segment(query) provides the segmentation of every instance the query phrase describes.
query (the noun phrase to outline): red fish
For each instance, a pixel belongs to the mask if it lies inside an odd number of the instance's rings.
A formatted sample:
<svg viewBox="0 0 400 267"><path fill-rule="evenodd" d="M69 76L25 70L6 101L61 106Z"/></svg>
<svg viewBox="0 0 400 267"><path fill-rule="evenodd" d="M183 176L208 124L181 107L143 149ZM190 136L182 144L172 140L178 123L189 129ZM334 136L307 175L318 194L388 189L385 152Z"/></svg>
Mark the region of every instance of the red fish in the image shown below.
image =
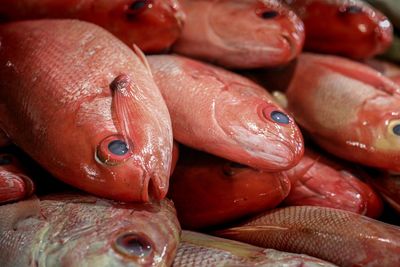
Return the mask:
<svg viewBox="0 0 400 267"><path fill-rule="evenodd" d="M151 195L157 199L161 199L166 195L170 171L172 147L172 133L170 120L167 108L147 66L144 56L137 48L134 52L109 33L94 24L73 20L39 20L35 21L16 22L0 26L1 45L0 56L0 128L4 130L13 142L56 177L69 184L96 195L123 201L148 201Z"/></svg>
<svg viewBox="0 0 400 267"><path fill-rule="evenodd" d="M174 201L180 222L185 229L197 229L228 222L242 217L246 215L253 214L275 207L288 195L290 188L290 183L286 176L282 173L271 173L259 171L243 165L232 162L227 160L191 150L183 152L179 162L171 178L171 182L169 194L170 198Z"/></svg>
<svg viewBox="0 0 400 267"><path fill-rule="evenodd" d="M342 267L353 266L400 266L400 227L388 224L351 212L329 208L301 206L273 210L250 220L242 225L217 232L219 236L263 247L298 253L302 253L332 262Z"/></svg>
<svg viewBox="0 0 400 267"><path fill-rule="evenodd" d="M115 0L111 1L105 0L71 0L67 1L51 0L2 0L0 7L0 20L5 21L51 18L68 18L89 21L105 28L131 47L135 44L145 52L153 53L165 51L174 43L181 33L184 19L184 14L179 4L178 0Z"/></svg>
<svg viewBox="0 0 400 267"><path fill-rule="evenodd" d="M26 173L22 168L16 157L11 154L0 153L0 205L7 202L15 201L23 199L28 197L32 195L34 191L35 187L33 181L28 177Z"/></svg>
<svg viewBox="0 0 400 267"><path fill-rule="evenodd" d="M296 13L304 22L306 32L305 49L316 52L336 54L358 59L367 58L382 53L390 46L393 36L393 30L389 19L377 10L362 1L344 0L284 0Z"/></svg>
<svg viewBox="0 0 400 267"><path fill-rule="evenodd" d="M301 133L293 119L280 108L266 90L245 78L223 69L183 57L170 55L147 57L155 79L167 104L172 119L174 138L179 142L188 146L259 169L269 171L279 171L293 167L300 159L303 153L303 141Z"/></svg>
<svg viewBox="0 0 400 267"><path fill-rule="evenodd" d="M393 81L397 84L400 85L400 68L398 65L388 62L376 59L370 59L365 62L369 65L369 66L375 69Z"/></svg>
<svg viewBox="0 0 400 267"><path fill-rule="evenodd" d="M286 91L286 95L288 104L287 109L291 112L297 123L305 129L320 146L339 157L352 161L371 166L400 172L400 87L390 80L366 65L342 58L333 56L326 56L311 54L302 54L299 58L294 74Z"/></svg>
<svg viewBox="0 0 400 267"><path fill-rule="evenodd" d="M291 206L306 205L328 207L345 210L376 218L382 213L382 203L378 195L374 192L372 188L353 175L346 167L308 149L306 149L304 155L299 164L290 170L285 172L288 176L291 182L291 190L288 196L284 201L286 205Z"/></svg>
<svg viewBox="0 0 400 267"><path fill-rule="evenodd" d="M0 248L0 265L4 267L25 266L63 266L67 267L78 266L171 266L179 244L180 227L173 204L168 200L149 203L125 203L102 199L89 195L83 195L75 193L62 193L43 196L8 205L0 206Z"/></svg>
<svg viewBox="0 0 400 267"><path fill-rule="evenodd" d="M173 47L174 51L185 55L217 63L230 68L252 68L281 65L290 61L298 55L303 47L304 37L304 29L302 21L291 11L277 0L223 0L219 1L209 0L185 0L180 2L187 15L182 34Z"/></svg>
<svg viewBox="0 0 400 267"><path fill-rule="evenodd" d="M382 196L387 203L392 207L400 214L400 175L396 174L385 173L385 174L375 178L369 177L367 183L374 187Z"/></svg>

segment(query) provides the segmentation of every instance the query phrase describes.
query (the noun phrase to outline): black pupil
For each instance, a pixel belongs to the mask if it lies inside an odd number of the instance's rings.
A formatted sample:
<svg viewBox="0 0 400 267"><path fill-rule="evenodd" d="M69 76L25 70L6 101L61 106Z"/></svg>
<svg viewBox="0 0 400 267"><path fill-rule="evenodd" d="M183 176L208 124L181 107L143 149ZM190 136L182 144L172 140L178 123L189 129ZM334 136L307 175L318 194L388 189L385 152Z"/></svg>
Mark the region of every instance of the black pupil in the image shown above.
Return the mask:
<svg viewBox="0 0 400 267"><path fill-rule="evenodd" d="M12 158L10 156L4 155L5 156L0 156L0 165L7 165L11 163L12 162Z"/></svg>
<svg viewBox="0 0 400 267"><path fill-rule="evenodd" d="M273 121L274 119L274 121L279 123L288 124L289 122L289 117L285 114L279 111L275 111L271 112L271 117Z"/></svg>
<svg viewBox="0 0 400 267"><path fill-rule="evenodd" d="M117 242L116 240L118 246L122 248L125 252L131 255L142 257L147 255L151 252L152 248L151 245L138 235L136 234L131 233L129 234L125 234L119 237L118 236Z"/></svg>
<svg viewBox="0 0 400 267"><path fill-rule="evenodd" d="M393 129L393 133L396 135L400 136L400 124L396 125Z"/></svg>
<svg viewBox="0 0 400 267"><path fill-rule="evenodd" d="M126 143L124 141L120 140L115 140L111 142L110 142L108 146L109 151L114 154L117 155L121 155L119 156L125 155L128 151L128 147Z"/></svg>
<svg viewBox="0 0 400 267"><path fill-rule="evenodd" d="M134 1L129 7L130 10L138 10L146 6L146 2L148 1L144 0L140 0L138 1Z"/></svg>
<svg viewBox="0 0 400 267"><path fill-rule="evenodd" d="M359 13L363 10L359 7L357 6L349 6L345 8L344 13L355 14Z"/></svg>
<svg viewBox="0 0 400 267"><path fill-rule="evenodd" d="M262 18L267 19L276 18L274 17L278 16L278 12L274 11L266 11L262 13L261 16Z"/></svg>

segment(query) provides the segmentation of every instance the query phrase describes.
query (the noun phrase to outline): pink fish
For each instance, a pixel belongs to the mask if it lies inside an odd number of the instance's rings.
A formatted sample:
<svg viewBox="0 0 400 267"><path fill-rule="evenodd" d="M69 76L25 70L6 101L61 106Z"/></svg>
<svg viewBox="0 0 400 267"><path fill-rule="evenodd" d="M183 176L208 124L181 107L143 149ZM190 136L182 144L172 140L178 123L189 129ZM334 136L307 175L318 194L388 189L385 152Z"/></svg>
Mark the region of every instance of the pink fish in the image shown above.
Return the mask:
<svg viewBox="0 0 400 267"><path fill-rule="evenodd" d="M168 266L172 263L178 247L179 242L180 228L172 202L165 200L159 202L134 204L118 202L75 193L54 194L6 205L0 206L0 215L2 219L0 223L0 265L4 267L23 266L138 266Z"/></svg>
<svg viewBox="0 0 400 267"><path fill-rule="evenodd" d="M164 101L153 79L143 54L136 48L134 52L128 47L102 28L90 23L74 20L38 20L9 23L0 26L1 45L0 54L0 127L12 141L57 178L69 184L96 195L123 201L149 201L151 196L158 200L164 198L168 189L172 150L172 132L169 114Z"/></svg>
<svg viewBox="0 0 400 267"><path fill-rule="evenodd" d="M240 163L259 169L269 171L279 171L293 167L299 161L303 154L303 141L301 133L293 119L280 108L266 90L245 78L223 69L183 57L172 55L148 56L149 63L155 79L166 102L171 116L174 136L177 141L188 146Z"/></svg>
<svg viewBox="0 0 400 267"><path fill-rule="evenodd" d="M297 253L302 253L335 263L340 266L388 266L400 266L400 227L388 224L351 212L328 208L304 206L298 206L273 210L250 220L239 226L216 232L219 236L259 246Z"/></svg>
<svg viewBox="0 0 400 267"><path fill-rule="evenodd" d="M20 0L16 1L12 0L2 0L0 7L0 20L7 21L52 18L66 18L83 20L94 23L105 28L132 48L135 43L141 49L146 52L152 53L165 51L174 43L181 33L185 16L179 4L178 0L114 0L112 1L104 0Z"/></svg>
<svg viewBox="0 0 400 267"><path fill-rule="evenodd" d="M218 1L210 0L184 0L180 1L187 16L182 34L173 47L174 51L188 56L213 62L231 68L251 68L281 65L287 63L296 57L301 51L304 40L304 29L302 21L291 11L277 0L222 0Z"/></svg>

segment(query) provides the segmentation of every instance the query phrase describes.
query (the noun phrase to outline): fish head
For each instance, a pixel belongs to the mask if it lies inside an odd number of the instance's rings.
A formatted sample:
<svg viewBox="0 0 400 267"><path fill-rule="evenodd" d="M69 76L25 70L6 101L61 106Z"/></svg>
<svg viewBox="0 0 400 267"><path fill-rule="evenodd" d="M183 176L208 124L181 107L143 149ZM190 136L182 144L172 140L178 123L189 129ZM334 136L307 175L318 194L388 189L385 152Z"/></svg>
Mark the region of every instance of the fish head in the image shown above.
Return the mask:
<svg viewBox="0 0 400 267"><path fill-rule="evenodd" d="M232 82L226 86L217 97L215 105L215 119L219 126L231 140L241 147L254 158L258 158L258 162L254 162L247 164L259 169L270 171L278 171L291 168L298 163L302 156L304 151L304 147L302 135L293 118L289 115L273 101L271 96L263 89L252 83L243 84Z"/></svg>
<svg viewBox="0 0 400 267"><path fill-rule="evenodd" d="M379 94L379 95L369 100L364 104L362 109L358 113L359 120L357 128L362 130L354 132L359 136L359 140L374 154L376 154L379 159L386 162L386 168L392 169L395 171L399 171L400 167L398 163L400 159L400 97L397 95L393 95Z"/></svg>
<svg viewBox="0 0 400 267"><path fill-rule="evenodd" d="M71 195L56 195L52 196L46 196L47 202L51 201L50 205L54 205L51 211L42 209L45 216L57 216L58 220L53 218L49 228L43 237L46 241L39 256L39 262L45 262L49 266L59 265L66 266L168 266L172 263L179 241L180 228L172 202L168 200L151 203L123 203L105 200L90 196L75 196L71 199Z"/></svg>
<svg viewBox="0 0 400 267"><path fill-rule="evenodd" d="M299 7L304 23L307 30L306 48L316 51L335 51L335 53L346 55L355 58L366 58L383 52L390 46L393 37L392 33L393 29L389 19L377 10L362 1L352 1L310 1L307 8L308 12L303 8ZM344 53L355 44L358 44L351 55ZM300 5L305 1L299 1Z"/></svg>
<svg viewBox="0 0 400 267"><path fill-rule="evenodd" d="M104 4L96 3L98 9L108 10L110 19L108 23L111 31L127 44L131 47L135 44L143 50L147 52L162 52L169 48L176 40L180 35L184 22L185 16L177 0L119 0L117 1L102 1ZM105 9L102 5L108 6Z"/></svg>
<svg viewBox="0 0 400 267"><path fill-rule="evenodd" d="M284 64L295 58L302 48L305 36L303 23L295 14L295 13L284 6L279 1L249 0L237 0L233 1L227 0L215 1L208 15L208 21L211 33L220 41L227 50L242 51L241 56L246 55L246 61L251 61L258 62L260 66Z"/></svg>

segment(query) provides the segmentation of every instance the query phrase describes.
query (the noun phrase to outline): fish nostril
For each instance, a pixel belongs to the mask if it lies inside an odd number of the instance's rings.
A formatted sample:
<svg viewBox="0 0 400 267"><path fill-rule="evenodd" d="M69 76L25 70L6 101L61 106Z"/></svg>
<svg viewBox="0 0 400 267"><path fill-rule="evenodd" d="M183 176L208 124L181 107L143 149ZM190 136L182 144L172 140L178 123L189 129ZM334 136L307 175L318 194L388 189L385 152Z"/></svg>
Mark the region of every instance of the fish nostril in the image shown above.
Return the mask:
<svg viewBox="0 0 400 267"><path fill-rule="evenodd" d="M144 11L150 5L151 1L147 0L136 0L131 3L131 4L126 6L125 10L126 16L128 20L134 20L135 16L140 13Z"/></svg>
<svg viewBox="0 0 400 267"><path fill-rule="evenodd" d="M362 12L362 8L358 6L352 5L348 6L339 8L339 12L342 14L357 14Z"/></svg>
<svg viewBox="0 0 400 267"><path fill-rule="evenodd" d="M127 256L142 258L147 256L152 253L153 248L147 237L136 233L125 233L119 236L118 236L114 243L114 247L116 251Z"/></svg>
<svg viewBox="0 0 400 267"><path fill-rule="evenodd" d="M265 11L260 14L260 17L264 19L271 19L276 17L280 14L278 12L273 10L268 10L270 11Z"/></svg>

